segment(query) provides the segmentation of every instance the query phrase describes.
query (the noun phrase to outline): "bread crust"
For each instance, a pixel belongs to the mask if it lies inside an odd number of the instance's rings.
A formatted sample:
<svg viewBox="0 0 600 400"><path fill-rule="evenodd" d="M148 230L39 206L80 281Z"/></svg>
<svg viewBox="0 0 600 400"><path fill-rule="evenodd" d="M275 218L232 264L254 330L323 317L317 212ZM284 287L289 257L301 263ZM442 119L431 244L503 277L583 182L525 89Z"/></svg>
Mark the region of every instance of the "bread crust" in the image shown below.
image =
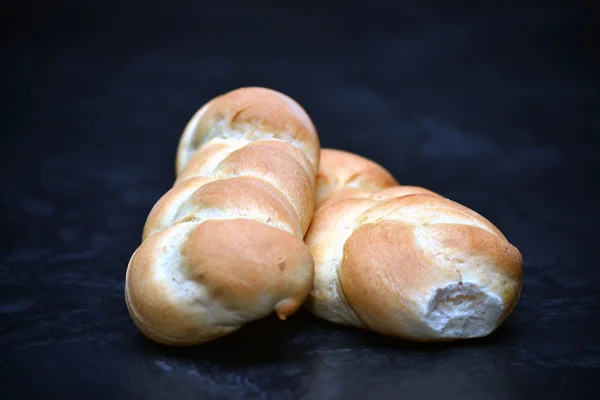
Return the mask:
<svg viewBox="0 0 600 400"><path fill-rule="evenodd" d="M172 187L156 203L149 214L143 231L142 242L130 259L126 275L125 300L132 319L141 332L153 341L174 346L196 345L230 334L250 322L261 319L274 312L283 320L297 311L309 294L314 276L314 263L303 238L311 221L315 206L315 188L320 146L317 133L308 115L294 100L278 92L263 88L240 88L210 100L191 119L181 136L176 157L176 179Z"/></svg>
<svg viewBox="0 0 600 400"><path fill-rule="evenodd" d="M417 341L445 341L485 336L497 329L512 312L519 298L522 284L522 255L493 224L475 211L424 188L399 185L382 166L357 155L333 149L323 149L318 181L322 186L318 188L317 209L305 240L311 251L315 264L315 282L305 307L315 315L335 323L363 328L388 336ZM346 188L348 181L369 183Z"/></svg>

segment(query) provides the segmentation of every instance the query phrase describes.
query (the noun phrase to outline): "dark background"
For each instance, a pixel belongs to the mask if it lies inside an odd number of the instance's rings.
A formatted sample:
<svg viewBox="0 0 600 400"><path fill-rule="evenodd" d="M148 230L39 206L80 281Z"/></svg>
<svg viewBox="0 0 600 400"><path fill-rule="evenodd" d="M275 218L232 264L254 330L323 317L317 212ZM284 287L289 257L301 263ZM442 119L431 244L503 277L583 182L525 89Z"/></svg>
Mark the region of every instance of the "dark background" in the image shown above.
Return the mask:
<svg viewBox="0 0 600 400"><path fill-rule="evenodd" d="M533 398L597 398L596 382L600 379L600 288L598 212L600 108L598 77L598 14L592 2L450 2L434 1L341 3L339 7L308 2L207 2L106 0L99 2L23 2L0 5L2 100L0 124L0 224L0 395L3 399L48 398L200 399L217 398L332 399L362 398L521 399ZM195 349L167 349L145 341L128 318L122 295L126 262L139 243L144 220L153 204L173 184L176 143L191 114L213 96L246 85L268 86L292 96L306 108L318 129L323 145L362 153L387 167L402 183L425 186L478 211L496 224L524 255L524 285L521 300L504 327L485 339L445 345L412 345L320 321L302 311L284 323L271 318L251 325L234 335Z"/></svg>

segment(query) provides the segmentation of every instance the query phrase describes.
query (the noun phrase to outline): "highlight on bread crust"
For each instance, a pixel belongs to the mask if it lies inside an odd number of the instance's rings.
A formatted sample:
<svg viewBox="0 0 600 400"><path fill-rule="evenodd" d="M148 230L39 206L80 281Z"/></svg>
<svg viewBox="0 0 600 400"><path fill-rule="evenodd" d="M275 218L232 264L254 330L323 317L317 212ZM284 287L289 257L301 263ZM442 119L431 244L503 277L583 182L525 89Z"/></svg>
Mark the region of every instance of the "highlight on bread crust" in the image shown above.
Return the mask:
<svg viewBox="0 0 600 400"><path fill-rule="evenodd" d="M317 208L305 240L309 247L315 263L314 286L305 307L315 315L335 323L363 328L385 335L417 341L445 341L486 336L498 328L513 310L519 298L522 284L522 255L491 222L472 210L424 188L399 185L383 167L361 156L335 149L323 149L318 173Z"/></svg>
<svg viewBox="0 0 600 400"><path fill-rule="evenodd" d="M184 129L177 149L175 182L172 188L159 199L149 214L143 231L142 242L130 259L126 274L125 297L130 315L141 332L154 341L177 346L199 344L228 334L248 323L265 317L275 311L282 320L296 312L308 296L313 280L313 260L303 240L315 209L315 189L320 147L316 130L304 109L288 96L273 90L253 87L237 89L214 98L198 110Z"/></svg>

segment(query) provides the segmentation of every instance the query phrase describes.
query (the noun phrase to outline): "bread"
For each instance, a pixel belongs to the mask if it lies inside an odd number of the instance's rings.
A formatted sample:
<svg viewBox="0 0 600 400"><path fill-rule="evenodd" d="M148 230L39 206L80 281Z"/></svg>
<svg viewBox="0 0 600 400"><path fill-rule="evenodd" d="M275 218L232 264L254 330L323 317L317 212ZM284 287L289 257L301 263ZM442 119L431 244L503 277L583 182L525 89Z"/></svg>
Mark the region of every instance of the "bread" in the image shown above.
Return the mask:
<svg viewBox="0 0 600 400"><path fill-rule="evenodd" d="M266 88L241 88L216 97L199 109L184 129L177 149L175 182L172 188L158 200L150 212L143 230L142 242L130 259L126 273L125 298L130 315L141 332L156 342L176 346L200 344L231 333L248 323L265 317L275 311L282 320L296 312L308 296L313 280L313 261L303 239L315 209L315 189L320 147L316 130L304 109L288 96Z"/></svg>
<svg viewBox="0 0 600 400"><path fill-rule="evenodd" d="M317 316L334 323L363 328L383 335L415 341L446 341L486 336L497 329L510 314L518 301L522 282L522 255L493 224L472 210L424 188L399 185L389 172L374 162L357 155L333 149L322 149L318 175L317 208L305 240L309 246L315 263L315 277L313 289L306 303L306 308Z"/></svg>

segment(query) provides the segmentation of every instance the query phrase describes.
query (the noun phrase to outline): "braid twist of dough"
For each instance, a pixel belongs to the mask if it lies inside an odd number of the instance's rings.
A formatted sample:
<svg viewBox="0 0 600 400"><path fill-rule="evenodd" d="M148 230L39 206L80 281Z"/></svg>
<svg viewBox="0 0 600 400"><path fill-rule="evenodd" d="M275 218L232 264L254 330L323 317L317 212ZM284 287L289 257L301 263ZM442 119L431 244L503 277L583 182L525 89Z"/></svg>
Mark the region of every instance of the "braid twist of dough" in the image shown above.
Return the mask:
<svg viewBox="0 0 600 400"><path fill-rule="evenodd" d="M317 193L317 210L305 239L310 248L315 264L315 279L313 289L306 304L308 310L318 316L335 323L358 327L390 336L418 341L443 341L485 336L495 330L511 313L519 298L522 281L522 256L497 228L476 212L423 188L411 186L400 186L388 171L372 161L351 153L325 148L321 153Z"/></svg>
<svg viewBox="0 0 600 400"><path fill-rule="evenodd" d="M145 224L141 244L131 257L126 274L126 301L131 317L139 329L152 340L169 345L191 345L213 340L236 330L249 322L266 317L274 310L282 320L297 311L309 294L314 274L313 261L303 239L314 213L316 172L318 168L320 145L316 131L308 115L294 100L278 92L262 88L241 88L214 98L200 109L188 123L180 139L176 163L177 178L172 188L153 206Z"/></svg>

